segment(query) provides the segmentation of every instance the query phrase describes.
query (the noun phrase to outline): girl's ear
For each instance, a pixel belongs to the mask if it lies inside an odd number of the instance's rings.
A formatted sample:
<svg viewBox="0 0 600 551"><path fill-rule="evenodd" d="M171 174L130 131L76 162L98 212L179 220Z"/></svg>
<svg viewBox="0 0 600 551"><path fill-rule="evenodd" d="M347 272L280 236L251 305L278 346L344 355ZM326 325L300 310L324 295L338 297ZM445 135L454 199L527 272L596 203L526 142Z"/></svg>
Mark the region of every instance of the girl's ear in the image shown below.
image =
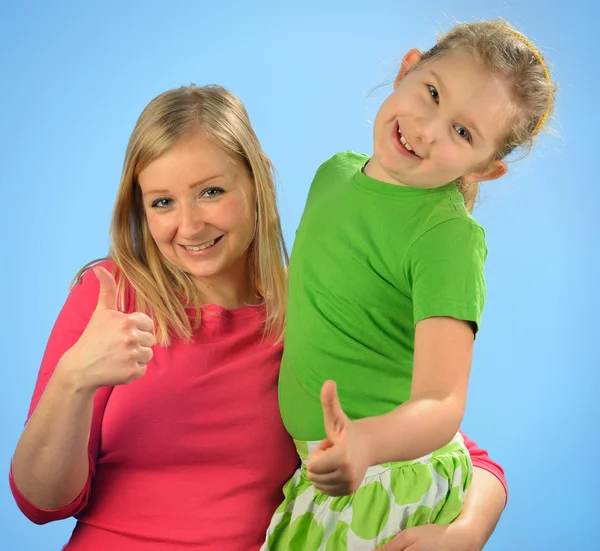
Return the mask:
<svg viewBox="0 0 600 551"><path fill-rule="evenodd" d="M499 178L506 174L508 170L507 164L503 161L494 161L484 168L480 170L476 170L466 174L461 179L465 184L469 184L478 182L494 180Z"/></svg>
<svg viewBox="0 0 600 551"><path fill-rule="evenodd" d="M422 59L422 54L420 50L414 48L409 51L402 59L401 66L394 83L394 89L396 89L400 83L408 73L412 67L413 67Z"/></svg>

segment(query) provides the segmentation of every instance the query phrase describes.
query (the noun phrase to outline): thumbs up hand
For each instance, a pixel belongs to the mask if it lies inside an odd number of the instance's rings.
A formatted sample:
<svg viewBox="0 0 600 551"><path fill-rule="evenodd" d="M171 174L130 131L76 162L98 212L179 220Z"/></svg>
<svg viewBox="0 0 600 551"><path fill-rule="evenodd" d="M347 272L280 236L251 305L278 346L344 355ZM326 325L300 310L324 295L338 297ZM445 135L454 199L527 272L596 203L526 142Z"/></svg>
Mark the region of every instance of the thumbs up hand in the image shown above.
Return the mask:
<svg viewBox="0 0 600 551"><path fill-rule="evenodd" d="M356 421L351 421L343 411L337 393L336 384L332 381L326 381L323 386L321 392L321 402L323 410L326 437L310 455L307 460L308 477L316 488L323 493L332 496L349 495L358 489L370 464L368 448L364 439L357 428Z"/></svg>
<svg viewBox="0 0 600 551"><path fill-rule="evenodd" d="M96 311L103 310L109 310L118 311L117 304L117 292L116 283L112 274L103 267L99 266L92 269L99 282L100 287L98 300L96 308Z"/></svg>
<svg viewBox="0 0 600 551"><path fill-rule="evenodd" d="M100 284L98 300L96 307L86 328L74 346L65 353L59 364L61 371L70 373L71 379L80 388L95 390L100 387L127 384L143 376L148 362L152 359L154 340L152 319L140 312L126 314L119 311L117 307L117 290L116 283L111 273L101 266L97 266L93 270Z"/></svg>

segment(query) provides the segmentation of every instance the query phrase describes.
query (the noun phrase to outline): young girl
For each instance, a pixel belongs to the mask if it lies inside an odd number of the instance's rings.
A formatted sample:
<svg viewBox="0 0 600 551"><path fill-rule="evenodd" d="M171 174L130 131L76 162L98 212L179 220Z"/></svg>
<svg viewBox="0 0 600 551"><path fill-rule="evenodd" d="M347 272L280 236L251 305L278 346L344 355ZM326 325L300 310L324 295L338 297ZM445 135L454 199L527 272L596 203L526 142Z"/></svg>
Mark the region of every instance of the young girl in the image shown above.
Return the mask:
<svg viewBox="0 0 600 551"><path fill-rule="evenodd" d="M484 266L487 251L483 229L470 215L477 192L477 182L496 179L507 173L505 157L516 148L530 145L552 111L555 89L541 55L525 37L505 25L489 22L457 26L425 54L413 49L404 58L391 95L384 102L375 119L373 157L343 151L322 165L315 176L296 237L289 269L289 293L284 355L280 376L279 397L283 421L294 439L303 464L284 488L285 499L272 520L264 550L373 550L392 538L400 529L428 523L448 524L458 516L471 478L471 461L458 430L463 416L474 338L478 330L485 297Z"/></svg>

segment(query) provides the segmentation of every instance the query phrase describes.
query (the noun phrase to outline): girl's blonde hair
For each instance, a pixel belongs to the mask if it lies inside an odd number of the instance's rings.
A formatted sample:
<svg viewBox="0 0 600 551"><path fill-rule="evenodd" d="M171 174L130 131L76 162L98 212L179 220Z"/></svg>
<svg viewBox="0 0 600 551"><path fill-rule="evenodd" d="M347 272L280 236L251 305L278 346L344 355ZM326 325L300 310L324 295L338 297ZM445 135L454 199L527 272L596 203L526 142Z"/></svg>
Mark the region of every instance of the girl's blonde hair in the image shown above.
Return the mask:
<svg viewBox="0 0 600 551"><path fill-rule="evenodd" d="M523 156L527 155L533 144L533 139L551 115L554 107L556 88L550 77L546 64L540 52L526 37L511 27L504 21L497 22L481 22L469 24L460 24L439 39L434 47L424 53L420 62L414 66L413 70L457 48L466 49L486 69L509 83L514 105L514 109L507 133L494 158L500 161L518 148L523 149ZM458 186L465 199L467 210L472 211L480 187L477 183L468 185L458 181Z"/></svg>
<svg viewBox="0 0 600 551"><path fill-rule="evenodd" d="M200 128L207 137L247 168L255 184L257 221L255 235L249 249L249 274L256 293L264 299L266 313L264 335L278 342L282 339L285 326L285 312L287 288L285 268L289 260L278 215L273 166L261 147L243 104L236 96L221 86L213 85L198 87L194 84L163 92L149 103L138 119L127 146L122 175L111 222L109 256L115 263L120 308L125 309L125 291L128 285L134 289L134 310L147 313L154 320L157 345L168 346L174 336L190 341L194 329L200 326L203 298L190 275L166 260L159 251L149 231L137 177L146 167L189 133ZM95 261L84 266L76 276L75 281L92 265ZM193 317L189 315L190 308L196 312Z"/></svg>

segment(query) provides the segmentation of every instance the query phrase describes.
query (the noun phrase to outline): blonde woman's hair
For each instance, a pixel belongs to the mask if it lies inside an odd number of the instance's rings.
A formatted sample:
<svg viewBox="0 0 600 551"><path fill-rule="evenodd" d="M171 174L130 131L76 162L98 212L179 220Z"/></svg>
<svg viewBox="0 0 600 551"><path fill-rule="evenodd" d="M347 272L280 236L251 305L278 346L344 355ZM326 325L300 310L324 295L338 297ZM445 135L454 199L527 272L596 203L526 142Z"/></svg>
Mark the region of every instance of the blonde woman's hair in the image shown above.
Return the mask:
<svg viewBox="0 0 600 551"><path fill-rule="evenodd" d="M127 146L122 175L111 222L109 256L115 263L120 308L125 308L125 296L127 285L134 289L134 310L147 313L154 320L157 345L168 346L176 336L189 342L193 332L201 323L203 298L190 275L163 257L150 234L141 198L138 176L152 162L191 132L201 129L208 138L247 168L255 185L257 222L255 235L249 249L249 274L256 293L264 299L266 319L263 335L279 343L284 333L287 286L285 270L288 260L277 207L274 172L271 162L262 149L242 103L235 95L219 85L198 87L194 84L163 92L149 103L138 119ZM95 261L84 266L76 276L75 281L92 265ZM195 316L189 316L189 309L194 309Z"/></svg>
<svg viewBox="0 0 600 551"><path fill-rule="evenodd" d="M502 160L518 148L522 149L524 157L532 147L534 138L552 113L555 101L556 87L550 77L547 66L540 52L526 37L514 29L506 22L502 20L498 22L480 22L469 24L460 24L439 39L434 47L424 53L421 60L411 70L416 69L453 50L459 48L466 50L486 69L509 83L514 107L507 134L498 149L494 159ZM466 185L459 181L458 186L464 197L467 209L472 212L479 190L478 183Z"/></svg>

